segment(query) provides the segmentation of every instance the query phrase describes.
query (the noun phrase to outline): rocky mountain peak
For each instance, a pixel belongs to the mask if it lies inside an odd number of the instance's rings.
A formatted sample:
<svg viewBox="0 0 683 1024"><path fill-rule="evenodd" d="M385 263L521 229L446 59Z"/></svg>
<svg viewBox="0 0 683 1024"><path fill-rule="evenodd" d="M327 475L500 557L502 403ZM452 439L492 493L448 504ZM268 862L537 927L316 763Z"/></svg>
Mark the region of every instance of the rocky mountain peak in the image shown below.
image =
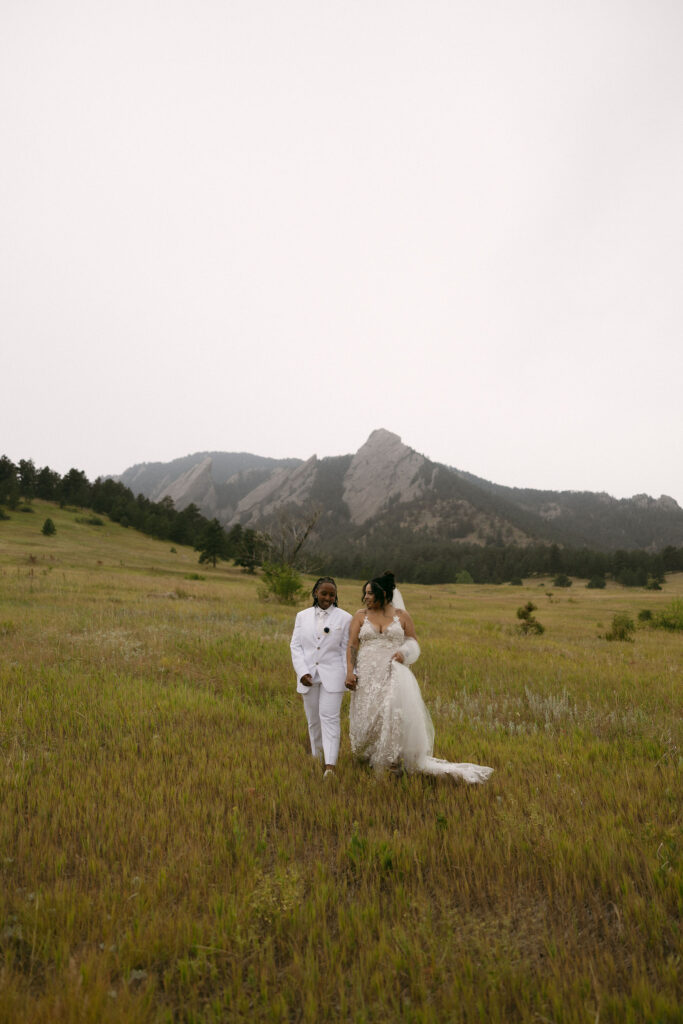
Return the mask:
<svg viewBox="0 0 683 1024"><path fill-rule="evenodd" d="M680 511L680 506L677 501L670 496L662 494L656 502L657 506L664 510L676 512L676 511Z"/></svg>
<svg viewBox="0 0 683 1024"><path fill-rule="evenodd" d="M274 472L272 476L258 487L251 491L239 502L234 519L237 522L251 521L272 514L282 504L292 503L301 505L307 501L315 477L315 473L318 463L317 456L313 455L305 462L293 469L284 469Z"/></svg>
<svg viewBox="0 0 683 1024"><path fill-rule="evenodd" d="M645 493L640 493L633 496L630 500L634 505L640 508L656 508L666 511L680 511L680 507L674 499L667 495L662 495L657 499Z"/></svg>
<svg viewBox="0 0 683 1024"><path fill-rule="evenodd" d="M361 524L374 516L391 501L400 502L409 502L423 493L425 485L419 471L425 466L426 459L404 444L399 436L384 429L377 429L372 432L366 442L354 456L344 479L343 498L349 510L352 523Z"/></svg>
<svg viewBox="0 0 683 1024"><path fill-rule="evenodd" d="M371 432L366 442L358 451L362 451L365 449L375 447L385 447L389 445L408 447L403 445L400 436L384 428L377 428Z"/></svg>
<svg viewBox="0 0 683 1024"><path fill-rule="evenodd" d="M177 505L186 505L193 503L204 510L207 515L215 514L217 507L216 493L212 473L212 460L208 455L176 479L164 486L164 495L170 497Z"/></svg>
<svg viewBox="0 0 683 1024"><path fill-rule="evenodd" d="M546 491L505 487L430 460L403 443L399 435L381 428L373 430L357 453L324 458L274 459L233 452L201 452L165 463L138 464L126 471L120 480L156 502L168 495L179 510L193 501L207 518L217 517L225 526L235 523L268 530L281 509L319 509L324 513L315 529L322 551L326 545L361 545L364 524L397 526L440 546L438 556L448 560L457 544L557 543L608 551L621 548L658 550L683 544L683 511L673 498L663 495L656 499L645 494L618 500L604 492Z"/></svg>

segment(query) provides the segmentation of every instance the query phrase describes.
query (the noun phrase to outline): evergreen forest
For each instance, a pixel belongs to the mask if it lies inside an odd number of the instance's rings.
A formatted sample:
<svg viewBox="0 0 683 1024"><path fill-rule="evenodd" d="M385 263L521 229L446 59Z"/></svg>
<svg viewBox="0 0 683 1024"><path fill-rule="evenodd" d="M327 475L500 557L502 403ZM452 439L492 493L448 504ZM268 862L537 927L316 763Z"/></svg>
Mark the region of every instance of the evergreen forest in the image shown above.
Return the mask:
<svg viewBox="0 0 683 1024"><path fill-rule="evenodd" d="M571 576L597 587L607 578L626 586L659 588L668 572L683 571L683 548L669 545L659 551L641 550L602 551L538 541L524 545L488 539L483 545L396 525L389 532L376 525L349 539L329 534L315 539L299 552L297 564L303 571L366 579L389 567L399 581L417 583L518 583L533 576L554 577L557 586L571 585ZM104 514L112 521L173 544L190 545L200 552L200 561L215 565L218 559L231 560L248 572L271 560L279 545L270 533L236 524L227 530L216 520L208 520L193 503L178 511L170 498L155 502L115 480L99 477L91 483L83 471L73 468L62 476L49 467L37 468L31 460L20 459L16 465L6 455L0 456L0 518L31 512L33 498L91 511L93 524Z"/></svg>

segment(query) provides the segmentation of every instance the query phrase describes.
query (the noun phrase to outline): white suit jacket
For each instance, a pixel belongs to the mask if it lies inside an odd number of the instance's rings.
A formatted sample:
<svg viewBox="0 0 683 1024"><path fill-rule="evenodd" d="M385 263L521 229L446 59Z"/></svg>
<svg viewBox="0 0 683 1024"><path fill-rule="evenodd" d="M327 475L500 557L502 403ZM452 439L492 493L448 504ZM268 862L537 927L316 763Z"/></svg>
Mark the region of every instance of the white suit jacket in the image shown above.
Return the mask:
<svg viewBox="0 0 683 1024"><path fill-rule="evenodd" d="M316 626L315 607L310 607L297 614L290 645L293 666L296 673L298 693L306 693L311 689L300 682L302 676L309 674L315 679L317 674L324 688L332 692L344 691L347 667L346 662L346 652L348 644L351 615L340 608L332 607L328 610L326 622L329 632L325 633L321 631L318 638Z"/></svg>

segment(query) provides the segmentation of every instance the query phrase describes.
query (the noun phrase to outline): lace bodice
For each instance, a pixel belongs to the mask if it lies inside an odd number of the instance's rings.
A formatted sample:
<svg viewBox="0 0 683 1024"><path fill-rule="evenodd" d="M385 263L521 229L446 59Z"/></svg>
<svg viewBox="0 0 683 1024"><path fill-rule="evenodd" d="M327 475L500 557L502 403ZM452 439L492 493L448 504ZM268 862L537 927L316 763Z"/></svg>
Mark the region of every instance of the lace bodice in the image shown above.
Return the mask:
<svg viewBox="0 0 683 1024"><path fill-rule="evenodd" d="M359 632L360 650L362 651L366 644L380 643L383 648L390 649L393 654L403 642L405 637L398 615L397 614L383 632L376 628L366 616Z"/></svg>
<svg viewBox="0 0 683 1024"><path fill-rule="evenodd" d="M398 616L382 631L374 627L367 615L359 632L359 651L356 670L363 689L370 687L373 692L373 699L377 699L388 684L392 657L404 642L405 636Z"/></svg>

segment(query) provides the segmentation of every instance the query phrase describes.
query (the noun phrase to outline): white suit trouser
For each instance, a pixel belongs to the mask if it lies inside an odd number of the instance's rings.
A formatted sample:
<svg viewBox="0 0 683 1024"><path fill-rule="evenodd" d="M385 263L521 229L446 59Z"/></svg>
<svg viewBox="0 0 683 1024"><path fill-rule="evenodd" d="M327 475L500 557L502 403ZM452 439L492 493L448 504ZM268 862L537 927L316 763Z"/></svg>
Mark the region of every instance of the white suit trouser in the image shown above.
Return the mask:
<svg viewBox="0 0 683 1024"><path fill-rule="evenodd" d="M315 681L302 697L307 720L312 753L314 757L323 752L325 765L336 765L338 757L341 736L340 713L344 692L331 692L325 689L319 681Z"/></svg>

